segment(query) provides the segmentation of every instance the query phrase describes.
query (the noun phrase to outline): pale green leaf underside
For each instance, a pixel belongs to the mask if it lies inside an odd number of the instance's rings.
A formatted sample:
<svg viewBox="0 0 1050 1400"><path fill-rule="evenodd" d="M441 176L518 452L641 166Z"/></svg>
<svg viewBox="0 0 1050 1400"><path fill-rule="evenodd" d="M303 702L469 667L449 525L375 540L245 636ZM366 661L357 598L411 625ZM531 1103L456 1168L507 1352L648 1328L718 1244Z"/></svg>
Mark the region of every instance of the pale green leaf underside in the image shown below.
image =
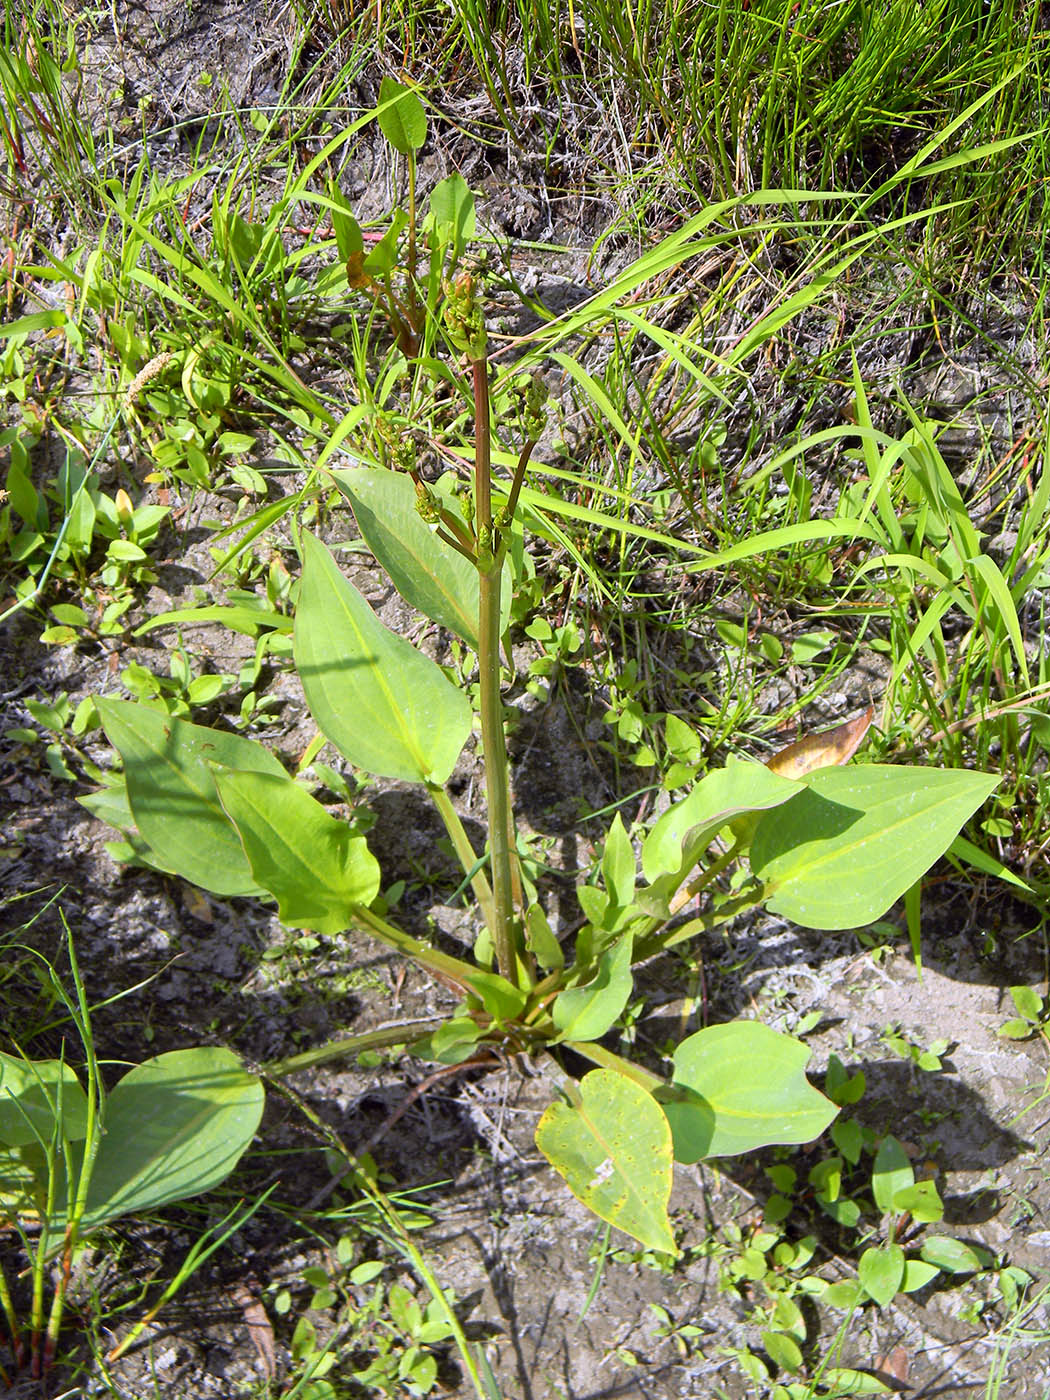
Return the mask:
<svg viewBox="0 0 1050 1400"><path fill-rule="evenodd" d="M71 1140L83 1138L86 1129L87 1098L73 1069L59 1060L26 1061L20 1057L0 1053L0 1148L22 1146L42 1140L46 1143L51 1142L57 1118L63 1136Z"/></svg>
<svg viewBox="0 0 1050 1400"><path fill-rule="evenodd" d="M799 784L774 773L763 764L730 758L726 767L709 773L695 785L687 797L676 803L661 816L647 836L642 851L643 872L651 883L663 874L677 872L683 859L683 847L687 837L703 828L709 830L712 838L718 829L739 814L779 806L801 790Z"/></svg>
<svg viewBox="0 0 1050 1400"><path fill-rule="evenodd" d="M197 726L133 702L98 699L96 703L108 738L123 757L128 800L139 833L164 866L196 885L223 896L265 893L253 878L240 841L221 806L212 774L212 765L287 777L279 761L262 745L237 735Z"/></svg>
<svg viewBox="0 0 1050 1400"><path fill-rule="evenodd" d="M235 773L216 770L215 779L221 802L238 831L256 881L277 899L280 920L287 925L334 935L351 926L355 906L370 904L378 892L381 872L363 837L354 835L346 823L331 816L320 803L291 779L256 773Z"/></svg>
<svg viewBox="0 0 1050 1400"><path fill-rule="evenodd" d="M104 1131L93 1167L81 1231L82 1235L106 1222L200 1194L217 1185L228 1175L252 1140L261 1119L265 1093L258 1077L245 1071L238 1057L226 1049L204 1047L165 1053L130 1070L106 1098ZM64 1212L51 1216L46 1250L58 1243L65 1226ZM60 1180L57 1200L65 1200L64 1183Z"/></svg>
<svg viewBox="0 0 1050 1400"><path fill-rule="evenodd" d="M380 468L359 468L333 472L333 478L351 503L360 532L376 558L389 575L400 595L427 617L461 637L476 652L479 610L479 585L477 568L450 546L443 542L417 512L415 485L407 475Z"/></svg>

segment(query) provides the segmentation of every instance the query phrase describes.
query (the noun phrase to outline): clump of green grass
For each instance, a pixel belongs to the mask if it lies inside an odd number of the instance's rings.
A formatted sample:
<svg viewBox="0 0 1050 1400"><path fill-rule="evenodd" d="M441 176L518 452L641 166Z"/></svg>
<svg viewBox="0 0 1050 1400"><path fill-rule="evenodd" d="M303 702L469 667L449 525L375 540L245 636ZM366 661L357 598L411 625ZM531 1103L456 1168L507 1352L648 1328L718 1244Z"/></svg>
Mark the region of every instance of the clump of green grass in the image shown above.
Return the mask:
<svg viewBox="0 0 1050 1400"><path fill-rule="evenodd" d="M650 188L655 164L660 171L658 206L778 188L867 191L901 168L922 144L1008 78L968 124L967 141L974 146L1029 134L1017 149L997 152L967 172L945 170L931 192L899 189L894 210L929 201L943 205L941 231L979 258L1024 250L1041 267L1045 240L1044 192L1047 178L1048 41L1035 0L1006 0L1002 3L896 0L879 8L811 0L788 6L777 0L654 0L637 7L597 0L509 0L495 6L462 0L439 12L400 0L367 9L344 1L336 8L301 4L300 16L306 27L357 33L373 25L375 49L402 70L439 85L453 107L480 86L499 125L520 145L534 143L541 110L549 163L591 161L590 178L601 184L601 166ZM610 112L589 152L564 147L587 138L574 122L574 108ZM640 217L635 199L620 188L625 221Z"/></svg>

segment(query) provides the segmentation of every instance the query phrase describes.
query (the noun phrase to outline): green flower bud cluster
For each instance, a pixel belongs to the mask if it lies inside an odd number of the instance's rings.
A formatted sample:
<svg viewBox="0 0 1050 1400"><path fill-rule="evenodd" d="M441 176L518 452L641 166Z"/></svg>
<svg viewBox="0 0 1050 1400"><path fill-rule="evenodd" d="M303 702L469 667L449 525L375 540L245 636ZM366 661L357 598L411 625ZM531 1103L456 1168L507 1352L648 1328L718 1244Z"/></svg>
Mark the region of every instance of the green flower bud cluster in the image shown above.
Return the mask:
<svg viewBox="0 0 1050 1400"><path fill-rule="evenodd" d="M476 555L478 566L483 572L490 572L494 563L494 533L491 525L481 527L478 532L476 551Z"/></svg>
<svg viewBox="0 0 1050 1400"><path fill-rule="evenodd" d="M523 434L529 440L539 439L544 429L546 420L544 407L549 397L549 390L539 373L532 373L526 381L518 381L514 386L517 411Z"/></svg>
<svg viewBox="0 0 1050 1400"><path fill-rule="evenodd" d="M470 271L464 271L457 276L453 282L444 284L445 300L443 315L448 336L454 347L473 361L484 360L487 349L487 336L483 312L478 298L479 281Z"/></svg>
<svg viewBox="0 0 1050 1400"><path fill-rule="evenodd" d="M386 414L376 416L375 431L387 452L393 469L411 473L415 471L417 463L417 450L413 435L405 426Z"/></svg>
<svg viewBox="0 0 1050 1400"><path fill-rule="evenodd" d="M441 506L436 496L423 480L416 480L416 510L420 517L429 525L437 525L441 519Z"/></svg>

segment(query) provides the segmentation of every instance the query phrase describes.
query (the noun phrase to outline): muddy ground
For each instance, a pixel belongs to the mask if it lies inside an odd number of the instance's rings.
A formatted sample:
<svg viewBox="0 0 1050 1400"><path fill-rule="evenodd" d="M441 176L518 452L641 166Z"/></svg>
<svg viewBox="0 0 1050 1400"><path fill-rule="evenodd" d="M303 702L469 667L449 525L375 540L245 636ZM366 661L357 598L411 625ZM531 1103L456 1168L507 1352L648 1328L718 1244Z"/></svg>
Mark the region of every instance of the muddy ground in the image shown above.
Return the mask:
<svg viewBox="0 0 1050 1400"><path fill-rule="evenodd" d="M756 1162L678 1169L672 1205L688 1261L667 1274L614 1239L615 1254L598 1263L600 1231L535 1150L532 1131L553 1087L533 1066L515 1063L437 1080L389 1127L390 1116L430 1070L405 1063L308 1071L292 1081L296 1091L354 1152L369 1144L391 1188L422 1187L434 1222L418 1239L442 1284L455 1288L469 1335L487 1344L504 1395L529 1400L758 1395L725 1348L760 1344L747 1301L719 1288L726 1258L705 1247L731 1223L758 1222L771 1185ZM917 1165L929 1163L948 1206L947 1229L1046 1280L1050 1248L1050 1101L1038 1101L1050 1068L1045 1041L1005 1042L996 1031L1014 1012L1005 989L1013 983L1046 986L1046 949L1036 914L989 890L962 889L946 870L927 896L921 978L899 932L867 947L853 935L815 935L763 916L704 950L705 994L687 1004L678 961L647 969L648 1010L634 1029L643 1052L710 1020L753 1014L789 1031L812 1011L821 1015L809 1038L818 1077L832 1052L868 1076L858 1118L905 1141ZM148 871L118 866L104 848L111 836L75 800L90 785L54 778L37 749L5 741L0 749L0 883L10 928L62 965L60 910L72 931L93 1003L136 989L95 1013L100 1054L122 1061L193 1044L231 1044L253 1064L381 1024L431 1015L448 997L357 934L304 948L258 903L221 901ZM280 1394L291 1376L291 1330L310 1293L301 1271L326 1257L322 1241L295 1225L291 1214L337 1203L316 1135L294 1105L271 1093L263 1130L235 1191L277 1183L281 1211L264 1211L190 1282L135 1351L110 1369L96 1359L142 1310L135 1291L153 1274L165 1279L206 1218L191 1210L121 1227L87 1254L73 1283L85 1335L51 1389L66 1396L190 1397ZM215 81L242 107L276 101L290 61L294 20L287 7L157 2L116 8L84 54L84 103L126 135L134 112L146 112L158 162L185 163L187 145L171 125L207 117ZM841 1344L841 1364L892 1367L913 1397L992 1395L1018 1400L1050 1393L1050 1347L1036 1337L1001 1335L1006 1316L972 1284L934 1289L854 1317ZM515 785L518 813L544 838L567 877L589 859L592 832L577 816L617 799L616 771L599 750L603 702L577 673L547 704L520 696ZM616 216L615 198L560 183L537 134L513 157L438 135L426 152L435 179L455 160L486 198L485 217L505 238L552 239L571 246L556 287L548 264L522 259L532 282L569 297L584 283L591 244ZM35 623L16 616L0 635L0 731L30 723L25 698L119 693L118 671L132 659L165 669L164 634L71 650L39 645ZM407 880L407 915L459 947L472 937L460 910L443 903L453 884L437 824L414 791L387 784L368 795L377 820L370 839L388 877ZM962 462L977 430L962 409L994 379L995 363L964 338L942 358L905 331L879 345L884 378L903 372L916 400L960 417L955 444ZM212 568L199 518L217 505L188 498L142 615L191 602ZM272 682L281 702L261 737L291 762L313 732L290 675L277 671ZM848 673L810 722L845 714L879 694L877 673ZM948 1040L942 1071L927 1073L891 1052L881 1036L895 1025L917 1046ZM386 620L410 631L418 627L365 564L354 562L355 579ZM235 671L249 644L201 630L192 641L211 669ZM484 829L474 756L466 754L453 785L472 836ZM818 1213L797 1223L818 1232L823 1276L848 1279L853 1266ZM984 307L1014 354L1025 307L1000 295ZM652 1303L700 1331L687 1339L664 1336ZM357 197L385 206L364 151ZM819 1352L831 1346L840 1314L811 1318ZM437 1393L467 1394L449 1352ZM795 403L771 405L771 434L792 421ZM377 73L362 75L360 105L373 101ZM274 1305L282 1285L296 1302L283 1316ZM330 1243L341 1231L330 1217L316 1228ZM104 766L107 750L93 738L85 753ZM1026 1326L1050 1326L1046 1308L1036 1308ZM30 1382L17 1382L12 1395L39 1394ZM551 884L553 908L568 887Z"/></svg>

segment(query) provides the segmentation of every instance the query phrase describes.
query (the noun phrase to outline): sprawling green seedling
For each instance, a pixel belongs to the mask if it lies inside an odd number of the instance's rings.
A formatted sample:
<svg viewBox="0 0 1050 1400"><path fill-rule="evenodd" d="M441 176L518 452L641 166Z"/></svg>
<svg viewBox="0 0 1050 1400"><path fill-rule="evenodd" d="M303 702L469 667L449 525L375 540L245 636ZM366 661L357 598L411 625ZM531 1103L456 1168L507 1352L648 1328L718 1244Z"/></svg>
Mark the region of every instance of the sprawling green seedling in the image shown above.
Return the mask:
<svg viewBox="0 0 1050 1400"><path fill-rule="evenodd" d="M0 445L9 449L5 499L0 511L0 541L10 561L22 575L14 591L19 599L32 596L45 569L54 577L79 584L84 590L83 601L90 605L98 595L107 598L94 624L88 616L56 615L56 628L44 630L43 639L54 644L74 640L78 623L108 636L123 630L120 619L133 601L135 587L155 581L147 551L170 513L169 507L148 503L135 504L122 487L111 495L100 490L82 452L71 444L59 474L41 490L33 482L32 458L39 441L36 435L12 427L0 434Z"/></svg>

